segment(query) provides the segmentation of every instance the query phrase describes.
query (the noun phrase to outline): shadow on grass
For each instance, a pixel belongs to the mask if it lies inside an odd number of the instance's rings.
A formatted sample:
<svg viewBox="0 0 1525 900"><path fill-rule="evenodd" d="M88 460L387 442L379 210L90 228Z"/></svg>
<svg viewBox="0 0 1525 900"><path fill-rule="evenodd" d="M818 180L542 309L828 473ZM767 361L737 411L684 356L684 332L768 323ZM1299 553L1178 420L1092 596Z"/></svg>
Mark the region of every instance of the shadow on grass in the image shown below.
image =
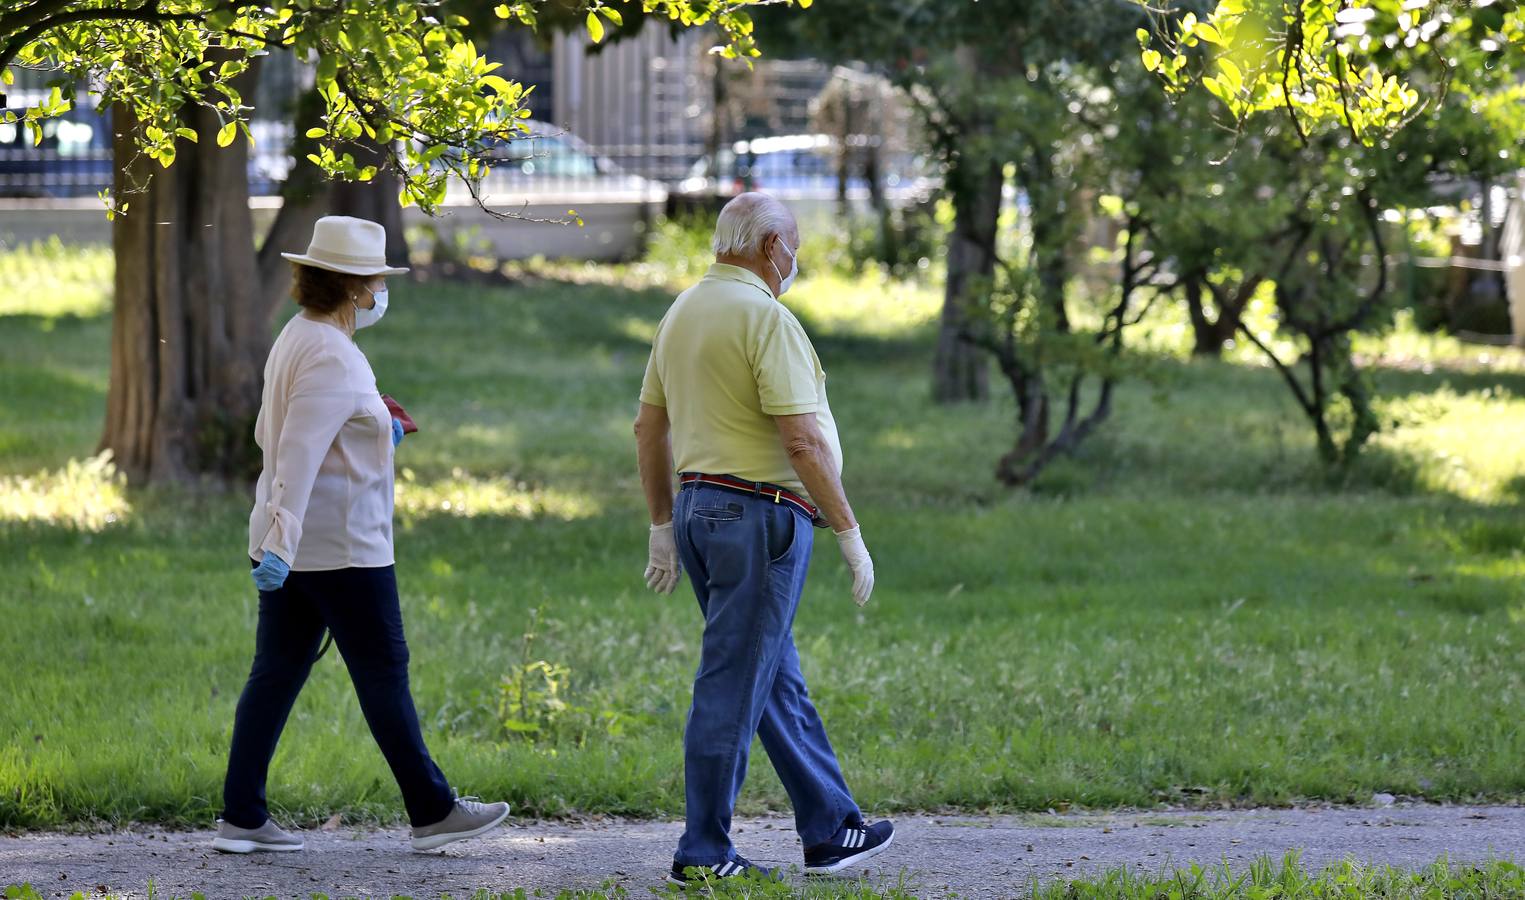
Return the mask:
<svg viewBox="0 0 1525 900"><path fill-rule="evenodd" d="M1471 393L1490 390L1501 390L1517 396L1525 396L1525 372L1504 370L1466 369L1436 367L1432 372L1427 373L1409 368L1376 367L1369 370L1376 384L1380 396L1389 399L1432 394L1448 390L1457 393Z"/></svg>

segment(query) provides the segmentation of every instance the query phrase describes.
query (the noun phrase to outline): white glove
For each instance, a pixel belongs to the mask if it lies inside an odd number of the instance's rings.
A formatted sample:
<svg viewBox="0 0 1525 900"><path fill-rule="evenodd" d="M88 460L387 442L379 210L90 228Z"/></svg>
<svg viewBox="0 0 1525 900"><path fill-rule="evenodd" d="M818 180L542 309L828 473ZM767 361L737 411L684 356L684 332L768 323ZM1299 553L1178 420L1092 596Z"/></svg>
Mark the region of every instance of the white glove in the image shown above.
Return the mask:
<svg viewBox="0 0 1525 900"><path fill-rule="evenodd" d="M673 531L673 521L659 525L652 525L650 529L649 544L649 559L645 574L646 583L651 590L663 595L672 593L679 579L681 569Z"/></svg>
<svg viewBox="0 0 1525 900"><path fill-rule="evenodd" d="M860 525L847 531L835 533L845 560L853 575L853 598L860 608L869 601L875 582L875 577L873 563L862 537Z"/></svg>

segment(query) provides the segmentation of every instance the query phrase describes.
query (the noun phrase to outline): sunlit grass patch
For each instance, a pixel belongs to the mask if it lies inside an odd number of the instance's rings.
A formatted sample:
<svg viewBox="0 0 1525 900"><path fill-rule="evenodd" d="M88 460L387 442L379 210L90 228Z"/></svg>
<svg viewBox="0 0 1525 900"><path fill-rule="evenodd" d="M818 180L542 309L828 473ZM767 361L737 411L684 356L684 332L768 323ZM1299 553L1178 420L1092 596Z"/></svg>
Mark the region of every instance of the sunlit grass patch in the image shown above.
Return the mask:
<svg viewBox="0 0 1525 900"><path fill-rule="evenodd" d="M566 521L589 518L601 512L599 504L587 495L569 491L533 486L503 476L487 478L474 476L458 468L453 470L450 477L429 483L420 483L410 469L404 469L396 482L396 511L402 517L419 517L444 514L459 517L492 516L523 519L551 518Z"/></svg>
<svg viewBox="0 0 1525 900"><path fill-rule="evenodd" d="M112 463L109 451L92 458L71 460L61 469L20 476L0 477L0 521L29 522L68 526L91 531L98 531L125 518L131 509L125 493L125 480Z"/></svg>
<svg viewBox="0 0 1525 900"><path fill-rule="evenodd" d="M821 334L851 334L875 337L890 337L902 335L936 321L941 312L942 294L935 284L895 280L876 269L867 269L857 276L828 272L800 279L798 286L785 295L784 302Z"/></svg>
<svg viewBox="0 0 1525 900"><path fill-rule="evenodd" d="M36 242L13 248L0 244L0 315L34 315L46 317L101 315L109 310L114 270L112 251L108 245L65 245L55 235L46 242Z"/></svg>
<svg viewBox="0 0 1525 900"><path fill-rule="evenodd" d="M1376 439L1376 445L1401 453L1413 464L1424 490L1448 493L1471 500L1487 502L1514 501L1520 474L1525 468L1525 399L1499 386L1461 393L1447 386L1429 392L1379 400L1382 412L1394 425Z"/></svg>
<svg viewBox="0 0 1525 900"><path fill-rule="evenodd" d="M1295 852L1287 854L1279 866L1268 857L1260 857L1246 870L1236 871L1226 863L1209 869L1197 865L1167 873L1145 874L1120 868L1092 878L1055 882L1038 887L1033 893L1035 900L1157 900L1192 898L1199 900L1236 900L1240 898L1279 898L1283 900L1323 900L1329 898L1379 897L1394 900L1448 900L1456 898L1525 896L1525 869L1512 862L1496 860L1481 864L1453 863L1445 858L1416 871L1344 861L1315 872L1306 869Z"/></svg>
<svg viewBox="0 0 1525 900"><path fill-rule="evenodd" d="M1525 372L1525 348L1472 344L1440 332L1425 332L1416 325L1411 310L1400 310L1390 331L1380 335L1356 334L1353 343L1355 353L1370 364L1394 368L1414 369L1427 374L1438 369L1456 369L1467 371Z"/></svg>

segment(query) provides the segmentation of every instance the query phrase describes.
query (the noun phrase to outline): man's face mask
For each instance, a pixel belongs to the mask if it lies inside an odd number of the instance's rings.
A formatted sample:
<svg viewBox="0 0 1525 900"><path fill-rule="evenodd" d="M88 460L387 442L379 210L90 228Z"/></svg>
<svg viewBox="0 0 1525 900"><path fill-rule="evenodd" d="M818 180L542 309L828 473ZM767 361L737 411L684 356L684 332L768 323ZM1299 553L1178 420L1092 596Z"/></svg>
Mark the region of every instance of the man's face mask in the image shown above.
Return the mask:
<svg viewBox="0 0 1525 900"><path fill-rule="evenodd" d="M791 266L788 276L783 275L773 260L772 255L769 253L769 261L775 272L780 278L779 296L780 296L789 290L798 274L797 256L781 238L778 243L790 257Z"/></svg>

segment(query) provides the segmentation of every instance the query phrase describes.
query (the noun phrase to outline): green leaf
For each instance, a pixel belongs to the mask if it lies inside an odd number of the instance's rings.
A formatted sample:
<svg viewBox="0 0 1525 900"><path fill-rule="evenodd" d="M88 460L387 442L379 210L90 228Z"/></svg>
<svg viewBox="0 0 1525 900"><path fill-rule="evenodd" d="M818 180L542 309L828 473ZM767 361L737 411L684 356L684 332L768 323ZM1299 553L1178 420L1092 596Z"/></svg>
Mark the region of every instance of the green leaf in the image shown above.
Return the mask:
<svg viewBox="0 0 1525 900"><path fill-rule="evenodd" d="M1136 31L1136 36L1141 47L1145 46L1149 43L1151 36L1150 32L1144 28L1138 28Z"/></svg>
<svg viewBox="0 0 1525 900"><path fill-rule="evenodd" d="M623 20L622 16L618 11L611 7L605 6L598 11L607 19L616 26L623 26Z"/></svg>
<svg viewBox="0 0 1525 900"><path fill-rule="evenodd" d="M305 133L305 138L314 139L325 137L328 133L326 129L322 127L314 127L309 129Z"/></svg>
<svg viewBox="0 0 1525 900"><path fill-rule="evenodd" d="M1223 41L1220 33L1217 28L1210 24L1206 23L1199 23L1194 30L1194 35L1201 40L1210 43L1222 45Z"/></svg>
<svg viewBox="0 0 1525 900"><path fill-rule="evenodd" d="M338 67L338 58L329 54L320 58L316 73L316 82L320 88L333 84L336 78Z"/></svg>
<svg viewBox="0 0 1525 900"><path fill-rule="evenodd" d="M1237 93L1243 85L1243 74L1235 62L1226 56L1218 58L1218 64L1223 74L1223 81L1232 91Z"/></svg>
<svg viewBox="0 0 1525 900"><path fill-rule="evenodd" d="M193 142L198 142L198 133L193 129L183 126L176 129L176 134Z"/></svg>
<svg viewBox="0 0 1525 900"><path fill-rule="evenodd" d="M590 38L595 44L601 42L604 36L604 26L596 14L590 11L587 15L586 20L586 27Z"/></svg>
<svg viewBox="0 0 1525 900"><path fill-rule="evenodd" d="M217 137L217 143L219 147L226 147L230 145L237 135L237 128L238 124L235 120L227 123L220 128Z"/></svg>
<svg viewBox="0 0 1525 900"><path fill-rule="evenodd" d="M14 81L14 77L10 69L7 68L0 72L0 83L7 85L11 85Z"/></svg>
<svg viewBox="0 0 1525 900"><path fill-rule="evenodd" d="M1158 51L1151 49L1144 49L1141 54L1142 63L1147 71L1152 72L1156 71L1160 64L1162 57Z"/></svg>
<svg viewBox="0 0 1525 900"><path fill-rule="evenodd" d="M515 85L502 77L497 75L488 75L481 78L481 83L486 86L491 87L497 94L508 96L515 94Z"/></svg>

